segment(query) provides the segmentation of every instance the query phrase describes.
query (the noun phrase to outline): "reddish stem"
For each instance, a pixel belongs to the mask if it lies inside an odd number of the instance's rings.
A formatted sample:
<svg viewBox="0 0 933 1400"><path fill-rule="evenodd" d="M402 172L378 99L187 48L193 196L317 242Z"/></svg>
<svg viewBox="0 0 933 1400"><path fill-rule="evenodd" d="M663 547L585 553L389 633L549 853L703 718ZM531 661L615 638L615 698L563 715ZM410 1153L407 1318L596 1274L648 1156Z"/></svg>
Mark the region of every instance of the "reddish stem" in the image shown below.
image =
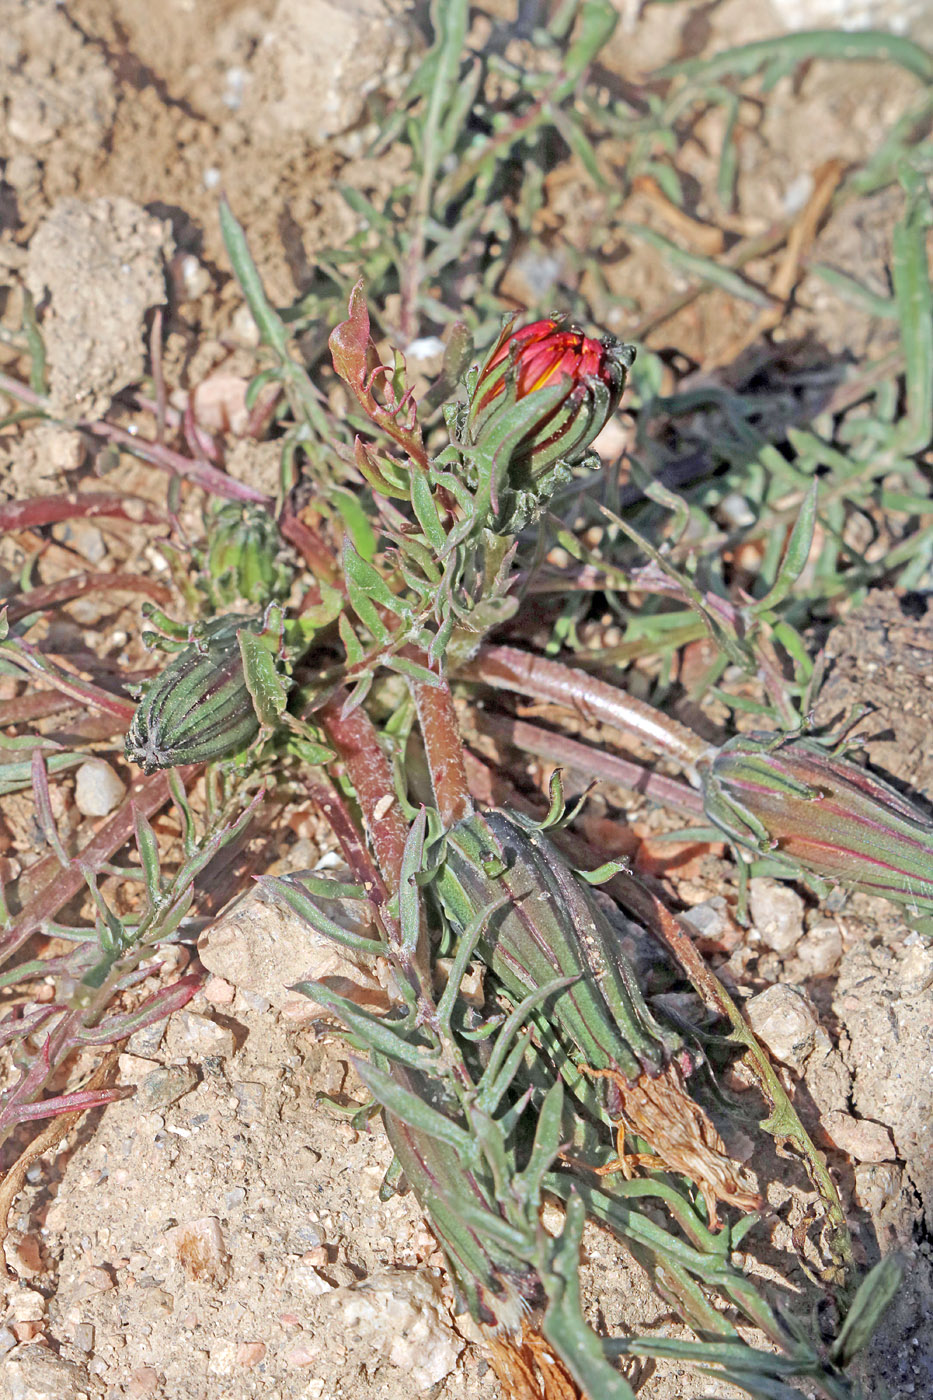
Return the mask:
<svg viewBox="0 0 933 1400"><path fill-rule="evenodd" d="M479 711L473 715L473 722L480 731L513 745L523 751L603 780L615 783L645 795L651 799L694 816L703 814L703 803L699 793L676 779L653 773L641 765L568 738L558 733L507 716Z"/></svg>
<svg viewBox="0 0 933 1400"><path fill-rule="evenodd" d="M11 501L0 504L0 532L46 526L67 519L107 517L124 519L133 523L150 524L168 523L167 515L139 497L100 492L84 492L41 496L22 501Z"/></svg>
<svg viewBox="0 0 933 1400"><path fill-rule="evenodd" d="M8 604L8 619L12 624L33 613L68 601L94 591L108 590L144 593L161 605L171 602L172 593L168 588L146 577L133 574L109 573L86 573L65 578L54 583L41 586L13 597Z"/></svg>
<svg viewBox="0 0 933 1400"><path fill-rule="evenodd" d="M539 657L512 647L487 646L482 648L474 659L458 669L459 677L564 705L589 722L598 722L634 735L657 753L677 760L691 776L696 764L709 752L707 743L682 724L609 684L574 668Z"/></svg>
<svg viewBox="0 0 933 1400"><path fill-rule="evenodd" d="M397 798L391 767L379 743L375 728L360 706L345 715L343 711L348 692L340 690L315 712L329 741L344 764L360 805L366 830L391 897L399 890L405 844L408 832L406 822Z"/></svg>
<svg viewBox="0 0 933 1400"><path fill-rule="evenodd" d="M82 868L98 869L135 835L136 812L142 812L149 818L170 800L167 774L160 773L142 779L133 785L119 810L97 833L78 854L67 869L63 870L55 854L48 856L26 872L34 888L39 879L43 883L0 940L0 966L6 961L71 899L83 889L85 884ZM180 779L185 782L199 771L198 765L177 770Z"/></svg>
<svg viewBox="0 0 933 1400"><path fill-rule="evenodd" d="M383 879L363 841L343 797L333 785L323 779L312 776L304 778L304 786L310 798L326 818L338 841L355 881L363 886L375 904L383 908L388 903L388 893Z"/></svg>
<svg viewBox="0 0 933 1400"><path fill-rule="evenodd" d="M26 667L62 693L83 704L92 706L128 723L132 720L136 707L131 701L124 701L90 682L60 669L26 642L19 642L14 655L17 662L25 663Z"/></svg>
<svg viewBox="0 0 933 1400"><path fill-rule="evenodd" d="M464 761L462 736L449 686L445 680L436 687L416 682L410 683L418 714L437 809L446 830L467 817L473 810ZM424 664L426 657L413 651L414 656Z"/></svg>

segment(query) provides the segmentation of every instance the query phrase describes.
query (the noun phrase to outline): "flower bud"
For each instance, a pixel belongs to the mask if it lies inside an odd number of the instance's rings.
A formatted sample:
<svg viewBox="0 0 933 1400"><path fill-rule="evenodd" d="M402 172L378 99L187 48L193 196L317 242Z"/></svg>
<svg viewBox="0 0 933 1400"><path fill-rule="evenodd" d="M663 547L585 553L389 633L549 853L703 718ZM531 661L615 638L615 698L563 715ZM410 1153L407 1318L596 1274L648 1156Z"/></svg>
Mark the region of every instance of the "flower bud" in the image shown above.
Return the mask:
<svg viewBox="0 0 933 1400"><path fill-rule="evenodd" d="M463 437L467 444L507 457L506 484L514 493L549 495L569 474L569 467L583 460L587 449L618 406L636 350L610 336L597 340L585 337L579 329L565 328L559 319L547 319L513 331L507 323L470 387L470 399ZM522 521L533 513L527 500L522 509Z"/></svg>
<svg viewBox="0 0 933 1400"><path fill-rule="evenodd" d="M259 605L286 597L290 589L293 572L281 558L282 542L274 517L264 507L234 502L221 507L210 523L207 563L208 572L226 601L240 598Z"/></svg>
<svg viewBox="0 0 933 1400"><path fill-rule="evenodd" d="M702 1106L689 1094L685 1078L695 1066L677 1030L659 1023L648 1006L616 929L582 879L568 866L547 836L516 813L495 810L473 815L454 826L444 839L444 860L434 885L453 930L461 933L481 912L506 899L505 906L492 916L477 948L513 1003L561 978L574 978L572 984L556 991L532 1017L544 1042L554 1051L560 1070L580 1095L580 1075L603 1082L602 1113L622 1137L626 1130L645 1140L666 1166L689 1176L699 1187L707 1205L711 1227L717 1224L717 1201L733 1202L744 1209L756 1209L758 1199L745 1189L717 1131Z"/></svg>
<svg viewBox="0 0 933 1400"><path fill-rule="evenodd" d="M736 843L785 863L793 874L801 868L831 884L840 884L914 907L915 912L933 916L933 824L919 808L861 766L834 754L817 739L758 733L738 736L724 744L703 779L705 815Z"/></svg>
<svg viewBox="0 0 933 1400"><path fill-rule="evenodd" d="M127 758L138 763L145 772L224 757L246 746L259 732L260 724L246 680L237 633L244 629L260 633L264 620L229 614L202 624L194 640L177 654L169 666L149 683L126 736L125 751Z"/></svg>

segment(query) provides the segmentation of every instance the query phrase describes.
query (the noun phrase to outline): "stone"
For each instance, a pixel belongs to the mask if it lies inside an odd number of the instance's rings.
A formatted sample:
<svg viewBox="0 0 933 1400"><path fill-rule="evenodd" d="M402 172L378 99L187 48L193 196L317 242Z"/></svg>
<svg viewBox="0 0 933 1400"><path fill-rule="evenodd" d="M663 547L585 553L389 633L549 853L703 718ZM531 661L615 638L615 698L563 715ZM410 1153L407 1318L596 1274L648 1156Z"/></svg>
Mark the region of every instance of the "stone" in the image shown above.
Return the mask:
<svg viewBox="0 0 933 1400"><path fill-rule="evenodd" d="M71 521L59 522L51 527L52 537L93 564L99 564L106 558L107 547L100 529L88 521L79 518ZM55 463L59 469L68 469L68 463ZM74 465L80 465L80 458Z"/></svg>
<svg viewBox="0 0 933 1400"><path fill-rule="evenodd" d="M237 1116L240 1121L250 1125L260 1122L264 1116L266 1091L265 1086L259 1083L240 1081L232 1083L231 1088L237 1102Z"/></svg>
<svg viewBox="0 0 933 1400"><path fill-rule="evenodd" d="M272 1006L307 1020L323 1014L309 999L291 990L294 983L306 980L322 981L340 994L379 1012L386 1010L389 998L371 971L333 940L316 932L292 910L251 892L214 925L205 931L199 940L198 954L207 970L237 988L242 994L265 997ZM344 910L336 901L327 911L334 920L344 920ZM356 924L356 931L372 938L370 926Z"/></svg>
<svg viewBox="0 0 933 1400"><path fill-rule="evenodd" d="M815 1011L807 995L799 988L787 985L776 985L749 999L744 1006L745 1015L755 1034L778 1061L799 1070L815 1046L820 1027Z"/></svg>
<svg viewBox="0 0 933 1400"><path fill-rule="evenodd" d="M854 1170L854 1193L857 1204L863 1209L874 1215L878 1214L888 1202L897 1198L903 1189L904 1181L903 1169L890 1161L882 1162L860 1163Z"/></svg>
<svg viewBox="0 0 933 1400"><path fill-rule="evenodd" d="M715 896L686 910L679 915L680 922L687 924L697 937L703 940L713 940L721 938L729 924L726 902L724 896Z"/></svg>
<svg viewBox="0 0 933 1400"><path fill-rule="evenodd" d="M194 1070L186 1066L161 1066L152 1070L138 1084L136 1099L143 1112L161 1111L176 1102L193 1089L198 1082L198 1077Z"/></svg>
<svg viewBox="0 0 933 1400"><path fill-rule="evenodd" d="M94 759L82 764L77 770L75 790L75 804L82 815L90 817L105 817L116 808L122 800L126 790L125 784L111 766L102 760Z"/></svg>
<svg viewBox="0 0 933 1400"><path fill-rule="evenodd" d="M916 933L912 933L905 941L905 947L898 967L897 974L901 992L908 997L920 996L928 991L933 984L933 945Z"/></svg>
<svg viewBox="0 0 933 1400"><path fill-rule="evenodd" d="M803 934L804 902L798 894L787 885L765 877L757 877L749 880L749 906L754 925L764 943L778 954L788 954L793 950Z"/></svg>
<svg viewBox="0 0 933 1400"><path fill-rule="evenodd" d="M266 1354L266 1344L260 1341L242 1342L237 1345L234 1359L237 1366L248 1369L258 1364L263 1360Z"/></svg>
<svg viewBox="0 0 933 1400"><path fill-rule="evenodd" d="M865 1119L857 1119L846 1113L837 1111L825 1115L822 1121L823 1128L835 1147L844 1152L856 1162L885 1162L894 1160L897 1156L889 1130L882 1124Z"/></svg>
<svg viewBox="0 0 933 1400"><path fill-rule="evenodd" d="M90 1391L90 1379L85 1368L58 1355L43 1345L31 1345L17 1349L9 1354L0 1372L0 1391L7 1400L84 1400Z"/></svg>
<svg viewBox="0 0 933 1400"><path fill-rule="evenodd" d="M170 1059L184 1061L190 1059L201 1060L210 1057L218 1057L224 1060L231 1059L235 1051L235 1040L232 1030L215 1022L208 1018L186 1010L182 1010L174 1013L169 1019L164 1038L164 1051Z"/></svg>
<svg viewBox="0 0 933 1400"><path fill-rule="evenodd" d="M86 201L67 197L55 205L30 240L25 282L37 304L49 300L41 326L46 348L52 412L63 417L99 417L117 392L144 376L146 362L146 314L166 301L165 264L171 253L169 226L123 196Z"/></svg>
<svg viewBox="0 0 933 1400"><path fill-rule="evenodd" d="M349 1289L342 1289L330 1296L343 1305L343 1321L347 1329L356 1333L356 1343L374 1358L378 1357L403 1371L415 1393L436 1387L455 1368L465 1344L453 1327L451 1318L438 1295L431 1279L421 1273L386 1270Z"/></svg>
<svg viewBox="0 0 933 1400"><path fill-rule="evenodd" d="M358 126L364 117L367 97L377 91L392 95L400 92L415 45L414 26L378 0L279 0L265 27L264 37L251 68L251 81L246 88L240 114L253 133L253 140L270 140L280 145L284 136L303 132L317 145Z"/></svg>
<svg viewBox="0 0 933 1400"><path fill-rule="evenodd" d="M229 1271L229 1257L220 1224L216 1217L208 1216L181 1224L166 1233L178 1260L189 1279L195 1282L204 1282L218 1286L226 1281Z"/></svg>
<svg viewBox="0 0 933 1400"><path fill-rule="evenodd" d="M842 936L837 924L830 922L821 922L810 928L797 945L796 954L806 976L821 977L830 975L836 968L842 955Z"/></svg>

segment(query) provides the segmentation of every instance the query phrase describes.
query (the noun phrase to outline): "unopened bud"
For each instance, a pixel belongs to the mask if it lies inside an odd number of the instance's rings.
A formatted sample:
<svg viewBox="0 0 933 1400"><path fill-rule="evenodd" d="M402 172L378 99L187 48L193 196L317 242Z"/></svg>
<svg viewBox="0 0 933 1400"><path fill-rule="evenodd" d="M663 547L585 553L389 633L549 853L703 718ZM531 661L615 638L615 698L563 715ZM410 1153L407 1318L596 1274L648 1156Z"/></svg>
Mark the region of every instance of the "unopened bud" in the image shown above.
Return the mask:
<svg viewBox="0 0 933 1400"><path fill-rule="evenodd" d="M549 493L561 480L553 474L556 467L567 477L569 467L583 460L588 448L618 406L636 350L609 336L598 340L585 337L579 329L565 328L560 320L547 319L516 330L506 325L470 387L470 399L464 436L468 444L507 452L508 488L521 494ZM523 507L526 518L530 511L527 501Z"/></svg>
<svg viewBox="0 0 933 1400"><path fill-rule="evenodd" d="M259 732L260 724L247 684L237 633L245 628L259 633L263 620L230 614L202 624L194 641L177 654L168 667L150 682L133 718L125 743L126 757L140 765L146 772L224 757L246 747Z"/></svg>
<svg viewBox="0 0 933 1400"><path fill-rule="evenodd" d="M836 755L816 739L787 737L773 734L752 734L735 737L724 745L703 777L705 815L739 845L786 863L791 871L802 869L825 881L885 897L927 916L933 915L933 824L921 809L858 764Z"/></svg>

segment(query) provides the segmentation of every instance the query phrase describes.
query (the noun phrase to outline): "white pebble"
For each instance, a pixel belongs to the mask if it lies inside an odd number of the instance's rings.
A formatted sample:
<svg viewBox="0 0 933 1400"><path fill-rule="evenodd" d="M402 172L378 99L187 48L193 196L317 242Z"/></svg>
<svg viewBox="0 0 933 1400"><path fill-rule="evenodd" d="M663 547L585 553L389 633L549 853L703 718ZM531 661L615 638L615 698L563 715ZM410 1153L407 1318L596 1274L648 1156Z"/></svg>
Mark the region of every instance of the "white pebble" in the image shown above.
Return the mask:
<svg viewBox="0 0 933 1400"><path fill-rule="evenodd" d="M94 759L83 764L77 769L76 779L75 802L78 809L84 816L95 817L106 816L118 806L125 793L125 785L110 765L102 760Z"/></svg>
<svg viewBox="0 0 933 1400"><path fill-rule="evenodd" d="M778 1061L797 1069L801 1067L813 1049L820 1028L815 1011L809 999L801 989L788 985L776 985L749 999L744 1008L747 1019L755 1034Z"/></svg>
<svg viewBox="0 0 933 1400"><path fill-rule="evenodd" d="M803 934L804 903L800 896L788 886L764 877L749 880L749 902L751 915L755 926L763 942L777 953L784 954L791 952Z"/></svg>

